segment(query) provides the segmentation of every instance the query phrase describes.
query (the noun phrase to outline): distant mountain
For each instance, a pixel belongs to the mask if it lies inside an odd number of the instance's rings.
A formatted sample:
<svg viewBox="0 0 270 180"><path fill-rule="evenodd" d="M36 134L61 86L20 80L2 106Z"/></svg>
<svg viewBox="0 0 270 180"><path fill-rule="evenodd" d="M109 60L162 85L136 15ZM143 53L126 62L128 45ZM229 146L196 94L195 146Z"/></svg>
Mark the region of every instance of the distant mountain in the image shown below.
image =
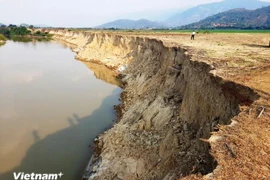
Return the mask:
<svg viewBox="0 0 270 180"><path fill-rule="evenodd" d="M1 23L0 22L0 27L5 26L7 26L5 24Z"/></svg>
<svg viewBox="0 0 270 180"><path fill-rule="evenodd" d="M183 26L183 28L193 29L198 28L246 28L250 29L257 28L269 28L270 30L270 6L262 8L260 8L255 10L239 9L235 9L220 13L216 14L198 22L190 24L190 25Z"/></svg>
<svg viewBox="0 0 270 180"><path fill-rule="evenodd" d="M189 24L195 22L197 22L209 16L222 12L232 9L238 8L255 9L260 8L264 6L269 6L270 4L269 2L264 2L256 0L224 0L224 1L206 4L200 5L193 8L191 8L185 11L175 15L165 21L172 26L177 26Z"/></svg>
<svg viewBox="0 0 270 180"><path fill-rule="evenodd" d="M169 18L176 14L184 11L192 7L193 6L186 6L181 8L180 8L162 9L164 10L160 9L143 10L141 11L132 12L125 14L124 14L118 17L117 19L127 19L134 20L143 19L147 19L151 21L156 21L160 22L164 21Z"/></svg>
<svg viewBox="0 0 270 180"><path fill-rule="evenodd" d="M163 28L166 26L161 23L148 20L144 19L137 20L137 21L125 19L120 19L122 20L118 20L101 25L96 27L97 28L110 28L127 29L140 29L157 28Z"/></svg>

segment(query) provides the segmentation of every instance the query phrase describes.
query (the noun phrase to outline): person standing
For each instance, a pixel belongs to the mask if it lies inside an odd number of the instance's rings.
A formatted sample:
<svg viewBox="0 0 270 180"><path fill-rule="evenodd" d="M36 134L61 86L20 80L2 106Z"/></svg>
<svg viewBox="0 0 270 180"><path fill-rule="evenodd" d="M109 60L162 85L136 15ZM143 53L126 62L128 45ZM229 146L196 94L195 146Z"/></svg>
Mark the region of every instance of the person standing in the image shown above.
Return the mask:
<svg viewBox="0 0 270 180"><path fill-rule="evenodd" d="M194 30L191 35L191 40L194 40L196 32Z"/></svg>

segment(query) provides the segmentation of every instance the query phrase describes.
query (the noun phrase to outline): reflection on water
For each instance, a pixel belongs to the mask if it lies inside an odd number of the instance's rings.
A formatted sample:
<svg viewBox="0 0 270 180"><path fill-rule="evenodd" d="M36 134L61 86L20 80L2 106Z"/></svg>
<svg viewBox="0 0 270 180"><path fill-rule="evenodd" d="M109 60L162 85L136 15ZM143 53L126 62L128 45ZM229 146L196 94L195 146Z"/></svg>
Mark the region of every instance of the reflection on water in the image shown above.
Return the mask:
<svg viewBox="0 0 270 180"><path fill-rule="evenodd" d="M10 39L15 42L35 42L36 40L32 38L25 36L12 36Z"/></svg>
<svg viewBox="0 0 270 180"><path fill-rule="evenodd" d="M79 179L80 175L83 171L88 159L90 155L89 145L96 136L110 126L114 118L113 105L119 103L118 100L121 89L116 86L97 79L93 74L84 64L79 61L74 60L74 54L68 49L54 42L46 43L42 42L36 43L21 43L8 41L5 46L0 47L0 156L0 179L7 180L12 179L13 171L18 172L43 172L56 173L63 172L66 180L70 180Z"/></svg>
<svg viewBox="0 0 270 180"><path fill-rule="evenodd" d="M120 81L116 78L114 77L116 76L115 72L114 72L110 70L106 66L94 63L88 62L83 62L86 66L94 72L95 77L97 77L99 79L104 80L104 81L114 85L119 86L121 85Z"/></svg>

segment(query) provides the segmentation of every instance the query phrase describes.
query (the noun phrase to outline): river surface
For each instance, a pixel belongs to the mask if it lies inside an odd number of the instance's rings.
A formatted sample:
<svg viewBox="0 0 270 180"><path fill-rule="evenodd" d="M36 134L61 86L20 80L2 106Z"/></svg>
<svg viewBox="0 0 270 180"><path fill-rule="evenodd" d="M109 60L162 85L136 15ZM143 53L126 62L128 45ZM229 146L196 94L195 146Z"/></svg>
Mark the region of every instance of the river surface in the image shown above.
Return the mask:
<svg viewBox="0 0 270 180"><path fill-rule="evenodd" d="M95 137L111 126L115 117L113 105L119 104L119 96L121 89L113 83L112 77L105 77L110 75L105 72L93 72L82 62L75 60L75 55L69 48L55 42L31 42L25 43L19 42L7 41L6 45L0 46L0 180L13 180L13 172L36 173L58 173L62 172L65 175L60 179L69 180L79 180L87 164L92 152L90 145ZM96 74L101 74L102 78L98 79ZM107 78L111 80L105 82Z"/></svg>

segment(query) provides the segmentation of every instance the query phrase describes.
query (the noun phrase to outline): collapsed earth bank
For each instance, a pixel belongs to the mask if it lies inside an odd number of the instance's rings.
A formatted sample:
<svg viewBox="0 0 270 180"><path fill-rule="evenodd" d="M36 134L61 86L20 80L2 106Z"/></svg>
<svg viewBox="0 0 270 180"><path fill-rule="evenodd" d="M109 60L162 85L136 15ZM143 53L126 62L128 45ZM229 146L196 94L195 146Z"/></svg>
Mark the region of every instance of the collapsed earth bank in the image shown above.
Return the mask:
<svg viewBox="0 0 270 180"><path fill-rule="evenodd" d="M123 65L127 68L122 72L124 87L124 92L122 93L121 116L118 123L112 128L98 137L97 147L100 151L99 161L94 167L88 179L171 179L180 178L191 174L198 173L205 175L212 172L216 167L218 163L210 154L210 146L207 140L211 137L211 132L218 131L219 124L229 124L232 118L240 114L240 105L249 105L259 97L253 90L237 83L225 80L215 74L215 70L213 66L201 61L190 54L187 48L175 47L166 47L162 41L147 38L112 34L67 31L63 30L53 30L49 32L54 34L54 38L73 45L73 49L77 54L77 58L84 61L91 61L103 64L114 70Z"/></svg>

